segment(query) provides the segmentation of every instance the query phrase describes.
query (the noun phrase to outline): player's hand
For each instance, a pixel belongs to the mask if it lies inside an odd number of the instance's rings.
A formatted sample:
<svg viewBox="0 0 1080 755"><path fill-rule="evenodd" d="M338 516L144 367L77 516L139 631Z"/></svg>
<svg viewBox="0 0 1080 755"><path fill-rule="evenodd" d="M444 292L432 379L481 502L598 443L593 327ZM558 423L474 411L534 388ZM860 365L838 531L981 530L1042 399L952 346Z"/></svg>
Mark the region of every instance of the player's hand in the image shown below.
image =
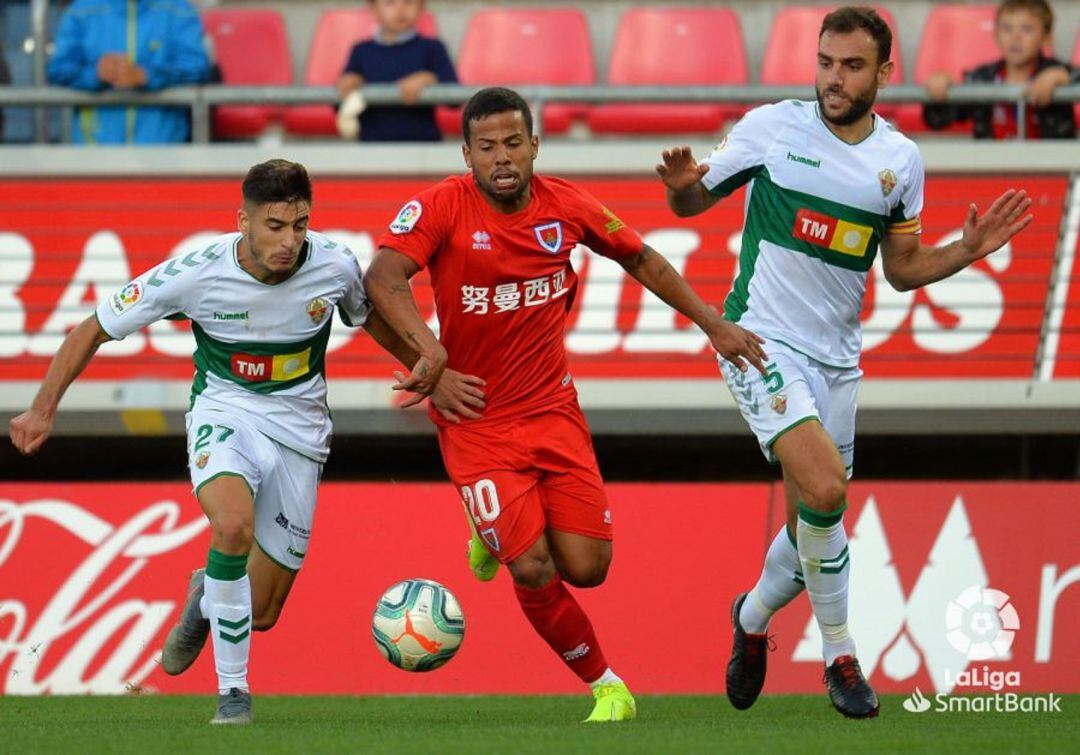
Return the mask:
<svg viewBox="0 0 1080 755"><path fill-rule="evenodd" d="M932 100L939 101L943 101L947 98L952 82L951 77L946 73L939 72L931 75L927 80L925 85L928 94Z"/></svg>
<svg viewBox="0 0 1080 755"><path fill-rule="evenodd" d="M486 406L483 388L487 382L476 376L463 374L447 368L443 374L435 390L430 397L431 402L444 418L453 423L460 423L462 417L469 419L480 419L481 415L475 410L482 410ZM420 403L425 397L419 394L415 394L399 405L404 409ZM400 382L405 376L398 371L395 376Z"/></svg>
<svg viewBox="0 0 1080 755"><path fill-rule="evenodd" d="M1032 202L1024 190L1018 191L1010 189L995 200L985 214L979 217L975 203L970 204L965 221L961 243L969 263L981 259L1000 248L1033 221L1033 215L1025 215Z"/></svg>
<svg viewBox="0 0 1080 755"><path fill-rule="evenodd" d="M720 319L716 327L708 333L712 346L718 354L738 368L742 373L748 370L747 361L762 375L766 374L767 355L761 345L765 341L760 336L727 320Z"/></svg>
<svg viewBox="0 0 1080 755"><path fill-rule="evenodd" d="M39 410L31 409L10 420L9 429L10 437L13 444L20 453L29 456L37 452L50 436L53 423L52 417Z"/></svg>
<svg viewBox="0 0 1080 755"><path fill-rule="evenodd" d="M689 146L680 146L662 152L662 162L656 165L656 171L667 187L676 192L682 191L699 182L708 171L708 165L699 164L693 156Z"/></svg>
<svg viewBox="0 0 1080 755"><path fill-rule="evenodd" d="M445 349L439 343L437 350L421 356L414 365L410 374L406 377L401 373L395 373L395 377L402 375L394 386L392 390L412 392L425 396L432 395L446 367L448 357Z"/></svg>

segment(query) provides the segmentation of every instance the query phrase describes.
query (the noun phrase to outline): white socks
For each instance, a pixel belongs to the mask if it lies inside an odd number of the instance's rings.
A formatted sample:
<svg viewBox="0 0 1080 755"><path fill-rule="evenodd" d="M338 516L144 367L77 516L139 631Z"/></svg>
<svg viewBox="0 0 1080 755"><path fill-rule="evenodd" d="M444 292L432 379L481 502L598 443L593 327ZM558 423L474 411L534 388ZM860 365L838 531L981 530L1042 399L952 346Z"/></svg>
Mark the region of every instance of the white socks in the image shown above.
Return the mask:
<svg viewBox="0 0 1080 755"><path fill-rule="evenodd" d="M763 569L758 581L742 604L738 619L743 631L752 634L764 634L773 614L800 594L804 588L801 565L797 548L785 524L774 538L767 552Z"/></svg>
<svg viewBox="0 0 1080 755"><path fill-rule="evenodd" d="M589 683L590 688L594 689L601 684L607 684L621 682L621 678L614 673L609 666L600 677L592 682Z"/></svg>
<svg viewBox="0 0 1080 755"><path fill-rule="evenodd" d="M823 655L826 666L830 666L841 655L855 655L855 647L847 627L849 577L850 573L847 536L842 523L843 508L834 513L824 514L811 510L800 502L797 530L798 551L808 596L823 639Z"/></svg>
<svg viewBox="0 0 1080 755"><path fill-rule="evenodd" d="M247 557L222 554L212 549L208 561L207 573L204 580L204 588L207 617L210 621L219 691L221 695L233 688L249 691L247 674L252 626L252 602L250 582L246 570ZM218 578L210 576L212 571Z"/></svg>

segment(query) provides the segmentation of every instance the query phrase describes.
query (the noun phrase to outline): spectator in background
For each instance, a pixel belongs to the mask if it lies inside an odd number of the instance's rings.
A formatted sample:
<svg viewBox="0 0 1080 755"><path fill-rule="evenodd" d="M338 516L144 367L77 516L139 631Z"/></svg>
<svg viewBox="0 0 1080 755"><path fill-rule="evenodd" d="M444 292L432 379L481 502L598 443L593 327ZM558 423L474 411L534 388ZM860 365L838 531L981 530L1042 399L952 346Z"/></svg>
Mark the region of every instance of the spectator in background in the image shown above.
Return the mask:
<svg viewBox="0 0 1080 755"><path fill-rule="evenodd" d="M368 0L378 27L373 39L359 43L352 50L343 74L337 86L344 104L339 115L339 128L344 136L356 138L353 117L358 117L360 141L438 141L442 138L435 121L434 107L395 106L364 108L354 93L365 83L397 83L406 103L415 103L425 87L437 83L457 83L457 77L445 47L440 40L420 36L416 28L425 6L424 0Z"/></svg>
<svg viewBox="0 0 1080 755"><path fill-rule="evenodd" d="M989 83L1025 85L1030 106L1026 110L1026 138L1045 139L1076 138L1076 129L1072 103L1051 103L1050 99L1055 88L1069 83L1073 74L1065 63L1044 54L1052 39L1053 13L1046 0L1003 0L997 10L995 22L995 39L1003 57L965 72L964 83ZM1009 139L1018 136L1017 107L1007 103L961 106L945 104L924 107L924 120L930 128L941 129L958 120L972 120L974 138L982 139ZM952 82L948 73L932 74L927 83L928 94L934 99L944 101Z"/></svg>
<svg viewBox="0 0 1080 755"><path fill-rule="evenodd" d="M203 28L197 13L188 0L75 0L63 14L55 42L55 51L47 66L48 81L53 84L97 92L112 88L156 91L171 86L193 84L205 81L209 72L209 62L203 46ZM190 116L187 108L151 106L79 107L74 113L73 138L76 143L133 143L144 144L182 142L190 139Z"/></svg>

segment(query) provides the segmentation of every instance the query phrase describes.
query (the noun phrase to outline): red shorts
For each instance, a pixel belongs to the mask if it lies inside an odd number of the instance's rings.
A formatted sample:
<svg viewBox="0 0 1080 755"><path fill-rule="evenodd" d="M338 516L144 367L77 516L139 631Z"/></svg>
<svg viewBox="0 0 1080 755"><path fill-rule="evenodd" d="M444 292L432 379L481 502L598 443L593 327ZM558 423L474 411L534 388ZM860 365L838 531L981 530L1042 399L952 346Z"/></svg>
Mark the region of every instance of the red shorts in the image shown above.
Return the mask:
<svg viewBox="0 0 1080 755"><path fill-rule="evenodd" d="M575 401L534 416L489 424L439 426L438 431L443 460L451 480L459 490L471 520L493 554L502 564L511 562L530 548L547 528L604 540L612 540L611 515L585 418Z"/></svg>

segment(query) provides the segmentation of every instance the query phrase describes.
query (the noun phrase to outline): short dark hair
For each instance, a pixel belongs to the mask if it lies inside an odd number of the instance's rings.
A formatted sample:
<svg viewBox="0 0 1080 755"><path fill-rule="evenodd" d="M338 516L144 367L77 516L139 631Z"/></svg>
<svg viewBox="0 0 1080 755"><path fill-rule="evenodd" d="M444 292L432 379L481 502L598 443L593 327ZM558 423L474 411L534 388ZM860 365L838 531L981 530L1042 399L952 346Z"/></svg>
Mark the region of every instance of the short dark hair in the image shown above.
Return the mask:
<svg viewBox="0 0 1080 755"><path fill-rule="evenodd" d="M1052 9L1046 0L1004 0L997 9L995 16L995 24L999 24L1002 15L1008 12L1027 11L1040 18L1044 26L1044 32L1050 33L1053 27L1054 17Z"/></svg>
<svg viewBox="0 0 1080 755"><path fill-rule="evenodd" d="M242 184L243 199L256 205L271 204L281 202L292 203L300 201L312 203L312 185L305 167L301 164L282 159L273 159L253 166L248 172Z"/></svg>
<svg viewBox="0 0 1080 755"><path fill-rule="evenodd" d="M491 87L480 90L467 101L462 114L462 132L464 141L467 145L470 140L470 121L479 120L497 113L515 111L521 113L525 123L527 134L531 139L533 131L533 124L532 115L528 105L522 97L516 92L507 88L499 87Z"/></svg>
<svg viewBox="0 0 1080 755"><path fill-rule="evenodd" d="M878 65L890 60L892 43L892 32L888 25L873 8L867 7L845 6L830 13L824 17L819 35L819 41L826 31L841 34L848 34L861 29L867 31L876 43L878 52Z"/></svg>

